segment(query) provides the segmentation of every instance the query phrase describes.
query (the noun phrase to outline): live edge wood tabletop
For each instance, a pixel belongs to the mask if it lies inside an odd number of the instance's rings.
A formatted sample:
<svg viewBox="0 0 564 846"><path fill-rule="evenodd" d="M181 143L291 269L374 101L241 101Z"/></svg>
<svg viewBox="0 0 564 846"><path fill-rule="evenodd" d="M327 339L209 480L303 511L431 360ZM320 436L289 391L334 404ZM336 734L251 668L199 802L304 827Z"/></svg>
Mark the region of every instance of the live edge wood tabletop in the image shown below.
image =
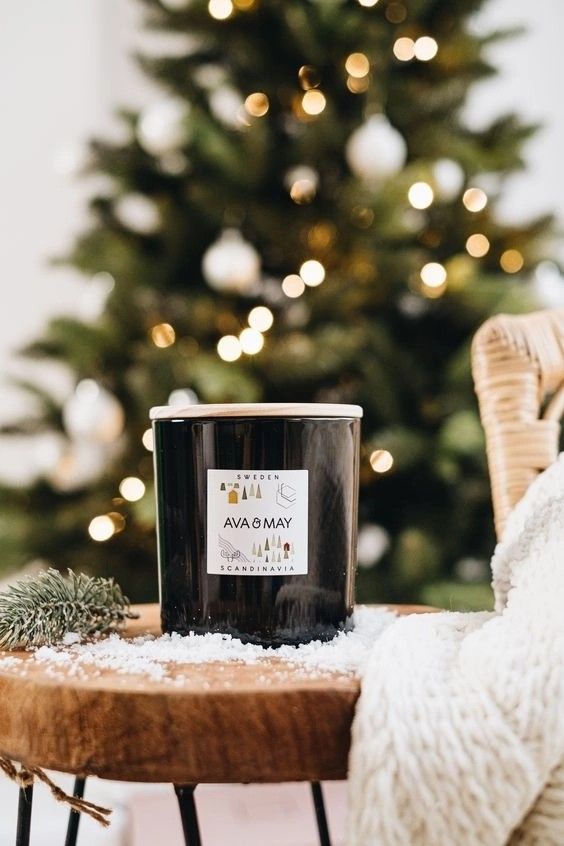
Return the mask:
<svg viewBox="0 0 564 846"><path fill-rule="evenodd" d="M180 685L104 670L88 679L70 677L63 681L50 675L45 666L30 659L29 653L8 653L27 660L26 673L8 667L0 669L0 754L30 766L43 767L80 775L141 782L172 782L179 784L341 780L346 777L351 723L360 688L357 677L336 673L308 677L291 665L275 659L258 664L224 663L195 664L178 670L187 679ZM138 619L130 621L124 635L160 634L158 605L137 605ZM387 606L401 614L433 610L419 606Z"/></svg>

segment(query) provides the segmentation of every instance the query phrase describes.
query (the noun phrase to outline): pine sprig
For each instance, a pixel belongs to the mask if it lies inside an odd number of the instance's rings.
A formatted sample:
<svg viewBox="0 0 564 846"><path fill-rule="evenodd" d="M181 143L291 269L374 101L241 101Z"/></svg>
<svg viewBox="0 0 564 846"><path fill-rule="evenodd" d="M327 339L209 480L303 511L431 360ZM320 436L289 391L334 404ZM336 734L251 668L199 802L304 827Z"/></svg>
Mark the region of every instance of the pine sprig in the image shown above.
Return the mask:
<svg viewBox="0 0 564 846"><path fill-rule="evenodd" d="M66 633L77 633L81 638L116 631L124 626L126 619L137 617L130 610L129 600L124 596L120 587L112 578L94 577L68 570L68 576L64 576L57 570L51 568L35 576L22 579L0 594L0 648L5 649L56 644L62 641Z"/></svg>

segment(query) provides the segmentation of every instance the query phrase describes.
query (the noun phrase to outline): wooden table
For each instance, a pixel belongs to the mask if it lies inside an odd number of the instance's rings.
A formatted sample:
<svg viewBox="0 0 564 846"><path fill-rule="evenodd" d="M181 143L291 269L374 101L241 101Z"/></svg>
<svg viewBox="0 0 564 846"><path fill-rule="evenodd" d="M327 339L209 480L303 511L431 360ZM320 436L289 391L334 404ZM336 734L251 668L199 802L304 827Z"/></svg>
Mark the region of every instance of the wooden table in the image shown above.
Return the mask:
<svg viewBox="0 0 564 846"><path fill-rule="evenodd" d="M346 778L351 724L359 689L359 679L348 674L326 673L309 676L300 669L276 659L256 664L214 663L185 665L180 669L186 679L180 686L107 670L88 678L53 678L47 665L34 661L29 653L10 653L26 663L0 668L0 754L26 764L76 774L82 782L88 774L110 779L145 782L170 782L192 791L197 783L319 781ZM141 616L127 625L126 636L160 632L157 604L135 607ZM431 610L420 606L392 606L400 614ZM192 831L191 843L200 843Z"/></svg>

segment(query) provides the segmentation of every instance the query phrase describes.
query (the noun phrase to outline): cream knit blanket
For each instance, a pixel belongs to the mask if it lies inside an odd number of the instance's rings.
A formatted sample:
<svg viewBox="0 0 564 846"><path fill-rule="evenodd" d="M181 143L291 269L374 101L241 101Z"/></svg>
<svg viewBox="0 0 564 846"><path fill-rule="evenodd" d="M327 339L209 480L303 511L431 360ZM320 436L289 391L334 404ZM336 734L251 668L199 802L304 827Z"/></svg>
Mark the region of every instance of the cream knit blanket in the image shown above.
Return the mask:
<svg viewBox="0 0 564 846"><path fill-rule="evenodd" d="M444 613L408 616L392 624L376 642L364 676L353 727L349 779L348 846L534 846L564 846L564 460L564 455L538 478L511 515L503 539L494 553L492 564L496 613Z"/></svg>

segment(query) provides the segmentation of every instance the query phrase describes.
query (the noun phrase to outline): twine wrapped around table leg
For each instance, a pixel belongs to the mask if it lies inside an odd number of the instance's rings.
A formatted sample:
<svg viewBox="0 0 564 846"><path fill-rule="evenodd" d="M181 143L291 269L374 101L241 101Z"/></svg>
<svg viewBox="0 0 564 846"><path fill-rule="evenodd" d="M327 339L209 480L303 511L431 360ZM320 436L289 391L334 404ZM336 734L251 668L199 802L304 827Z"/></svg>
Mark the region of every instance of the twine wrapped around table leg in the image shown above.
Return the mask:
<svg viewBox="0 0 564 846"><path fill-rule="evenodd" d="M37 767L26 767L22 764L19 769L10 759L0 756L0 768L5 774L20 787L24 788L32 785L35 777L47 785L55 799L67 805L77 812L86 814L104 826L108 826L110 822L107 818L113 811L81 798L67 794L52 781L43 770Z"/></svg>

